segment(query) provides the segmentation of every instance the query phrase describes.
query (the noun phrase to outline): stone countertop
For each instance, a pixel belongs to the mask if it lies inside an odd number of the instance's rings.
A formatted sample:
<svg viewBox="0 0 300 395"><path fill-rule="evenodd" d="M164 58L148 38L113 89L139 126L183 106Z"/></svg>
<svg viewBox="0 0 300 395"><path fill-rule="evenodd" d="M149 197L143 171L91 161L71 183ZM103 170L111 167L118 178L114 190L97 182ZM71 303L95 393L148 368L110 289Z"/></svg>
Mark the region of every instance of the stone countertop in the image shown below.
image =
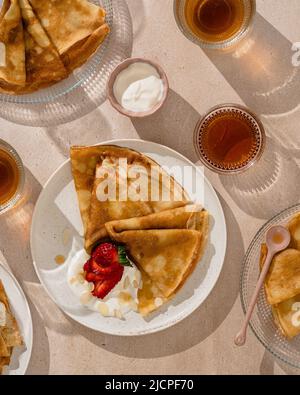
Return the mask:
<svg viewBox="0 0 300 395"><path fill-rule="evenodd" d="M83 118L58 127L36 128L20 126L0 119L0 138L5 139L17 149L26 166L28 200L20 209L0 217L0 258L11 268L26 292L32 312L34 329L34 347L27 374L275 374L296 373L292 369L276 360L267 352L250 330L246 347L240 348L234 347L232 338L239 328L243 317L239 293L239 281L242 259L251 240L261 225L281 210L299 201L300 157L299 125L300 121L300 68L292 65L292 43L300 41L300 0L257 0L258 13L256 17L253 31L238 51L227 54L204 51L187 40L178 30L173 17L172 0L128 0L134 28L133 56L144 56L160 63L168 74L171 90L166 104L160 112L146 119L130 120L116 113L107 102ZM239 176L226 177L216 175L207 170L206 175L218 193L226 218L228 229L228 248L223 271L216 286L208 298L196 312L176 326L163 332L139 338L120 338L91 331L72 321L52 302L39 282L33 268L29 244L30 221L36 200L49 176L67 159L70 144L92 144L106 140L124 138L139 138L164 144L178 151L197 163L192 138L194 127L200 116L213 106L225 102L245 104L260 116L266 128L267 146L263 159L253 169Z"/></svg>

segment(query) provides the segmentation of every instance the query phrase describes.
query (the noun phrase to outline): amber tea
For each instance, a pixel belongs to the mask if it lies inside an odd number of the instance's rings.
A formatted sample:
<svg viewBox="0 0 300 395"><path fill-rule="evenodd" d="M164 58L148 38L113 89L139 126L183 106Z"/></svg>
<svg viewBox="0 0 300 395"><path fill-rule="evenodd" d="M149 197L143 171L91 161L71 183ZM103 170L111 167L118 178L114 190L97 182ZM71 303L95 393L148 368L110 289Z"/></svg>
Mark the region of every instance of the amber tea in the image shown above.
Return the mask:
<svg viewBox="0 0 300 395"><path fill-rule="evenodd" d="M13 198L17 191L19 184L20 179L20 175L18 165L15 159L6 151L0 148L0 206L3 205Z"/></svg>
<svg viewBox="0 0 300 395"><path fill-rule="evenodd" d="M197 126L195 133L195 145L200 157L205 164L213 170L223 172L240 171L248 167L257 160L261 154L264 147L265 136L263 127L260 121L253 115L249 112L241 108L226 106L214 110L207 115Z"/></svg>
<svg viewBox="0 0 300 395"><path fill-rule="evenodd" d="M242 29L245 18L245 0L186 0L185 5L185 15L186 23L194 34L201 40L209 42L216 42L225 41L233 37Z"/></svg>

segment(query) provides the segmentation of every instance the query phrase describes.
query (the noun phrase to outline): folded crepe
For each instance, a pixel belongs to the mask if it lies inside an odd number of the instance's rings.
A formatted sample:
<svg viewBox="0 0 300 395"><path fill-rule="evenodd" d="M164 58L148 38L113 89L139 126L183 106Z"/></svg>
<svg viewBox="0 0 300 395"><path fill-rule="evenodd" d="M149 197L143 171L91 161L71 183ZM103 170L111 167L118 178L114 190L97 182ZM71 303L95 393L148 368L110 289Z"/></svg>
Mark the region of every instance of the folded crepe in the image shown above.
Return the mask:
<svg viewBox="0 0 300 395"><path fill-rule="evenodd" d="M109 32L109 28L105 21L105 12L101 7L97 6L86 0L30 0L31 5L43 26L60 55L66 68L70 72L84 63L96 50L103 41Z"/></svg>
<svg viewBox="0 0 300 395"><path fill-rule="evenodd" d="M281 303L272 307L272 311L274 318L275 322L281 331L283 335L290 339L300 334L300 295L298 295Z"/></svg>
<svg viewBox="0 0 300 395"><path fill-rule="evenodd" d="M18 90L18 93L25 93L49 86L54 83L61 80L67 76L67 71L56 49L51 42L46 32L34 12L28 0L19 0L24 26L25 49L26 53L26 86Z"/></svg>
<svg viewBox="0 0 300 395"><path fill-rule="evenodd" d="M272 265L272 270L267 278L265 286L268 301L272 306L272 311L275 322L283 334L290 339L300 334L300 280L299 276L300 266L300 212L291 219L287 226L291 234L291 242L289 248L282 253L277 255L274 259ZM264 243L261 248L260 267L262 268L267 255L267 247Z"/></svg>
<svg viewBox="0 0 300 395"><path fill-rule="evenodd" d="M104 223L119 219L124 219L142 216L186 205L188 201L187 195L183 189L173 178L168 176L159 166L156 162L144 155L131 149L114 146L96 146L92 147L71 147L71 157L72 171L75 183L85 234L85 247L89 252L94 244L104 239L108 236ZM132 200L124 201L120 200L120 185L126 181L130 189L131 181L127 179L131 169L139 169L145 177L145 181L148 185L148 198L144 201L140 199L137 201ZM117 175L116 195L114 199L108 199L102 196L100 185L106 172L113 177L118 169L119 159L124 160L125 158L129 170ZM151 199L151 171L157 181L152 183L162 192L156 202ZM170 201L164 201L162 193L170 196ZM163 180L168 180L169 182L165 184Z"/></svg>
<svg viewBox="0 0 300 395"><path fill-rule="evenodd" d="M139 311L142 315L146 315L158 308L172 297L184 284L202 257L209 233L209 216L206 210L201 210L196 206L186 206L179 208L165 211L138 218L110 222L105 224L106 229L111 239L125 245L129 256L138 267L142 274L142 287L139 291L138 297L139 301Z"/></svg>
<svg viewBox="0 0 300 395"><path fill-rule="evenodd" d="M276 305L293 297L300 293L300 251L289 248L274 257L265 281L265 289L267 300L270 305ZM267 246L263 243L261 250L261 259L260 257L261 267L264 263L267 255Z"/></svg>
<svg viewBox="0 0 300 395"><path fill-rule="evenodd" d="M288 226L288 228L291 234L291 247L300 251L300 213L299 213L295 215L289 223Z"/></svg>
<svg viewBox="0 0 300 395"><path fill-rule="evenodd" d="M19 329L18 325L15 318L12 313L4 287L0 279L0 303L4 305L6 312L6 322L4 326L0 326L0 375L2 372L3 367L9 365L12 352L14 347L21 346L23 342Z"/></svg>
<svg viewBox="0 0 300 395"><path fill-rule="evenodd" d="M19 4L17 0L4 0L0 16L0 90L13 93L19 86L24 86L26 81L25 60L25 49L22 19Z"/></svg>

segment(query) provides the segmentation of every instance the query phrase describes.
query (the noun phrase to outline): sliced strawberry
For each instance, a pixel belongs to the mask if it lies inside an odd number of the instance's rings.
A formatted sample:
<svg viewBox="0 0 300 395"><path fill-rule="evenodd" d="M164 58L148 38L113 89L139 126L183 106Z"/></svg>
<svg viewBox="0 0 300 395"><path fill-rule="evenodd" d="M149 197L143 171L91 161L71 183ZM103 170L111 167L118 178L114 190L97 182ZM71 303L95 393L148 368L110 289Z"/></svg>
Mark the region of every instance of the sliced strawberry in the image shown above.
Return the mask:
<svg viewBox="0 0 300 395"><path fill-rule="evenodd" d="M85 272L90 272L91 270L91 266L90 268L91 264L90 266L91 260L90 258L85 264L83 268Z"/></svg>
<svg viewBox="0 0 300 395"><path fill-rule="evenodd" d="M94 249L92 253L92 257L97 263L103 265L101 266L109 265L113 262L118 262L118 250L116 246L114 244L110 243L103 243L98 246Z"/></svg>
<svg viewBox="0 0 300 395"><path fill-rule="evenodd" d="M88 282L92 283L100 281L103 281L105 278L106 277L102 275L98 275L94 273L90 272L88 272L85 277Z"/></svg>
<svg viewBox="0 0 300 395"><path fill-rule="evenodd" d="M92 257L90 264L90 271L96 274L109 275L110 275L118 269L120 265L116 262L113 262L108 266L103 267L102 264L97 263Z"/></svg>
<svg viewBox="0 0 300 395"><path fill-rule="evenodd" d="M123 274L124 268L121 267L114 275L102 281L97 282L95 283L95 287L92 293L95 297L102 299L104 299L110 292L119 282L121 279Z"/></svg>

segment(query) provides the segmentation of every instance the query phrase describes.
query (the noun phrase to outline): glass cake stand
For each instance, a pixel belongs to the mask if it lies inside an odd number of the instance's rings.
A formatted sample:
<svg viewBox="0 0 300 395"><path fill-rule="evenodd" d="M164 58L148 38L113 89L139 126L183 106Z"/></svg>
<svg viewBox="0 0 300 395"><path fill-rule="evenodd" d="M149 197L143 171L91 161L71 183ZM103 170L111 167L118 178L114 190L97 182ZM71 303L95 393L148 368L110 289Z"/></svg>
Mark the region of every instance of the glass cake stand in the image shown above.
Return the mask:
<svg viewBox="0 0 300 395"><path fill-rule="evenodd" d="M270 353L282 361L296 368L300 368L300 336L295 337L293 340L289 340L284 337L274 322L271 309L266 299L264 290L262 290L251 320L250 325L254 333L258 339ZM243 266L241 281L241 299L243 310L246 313L258 279L259 273L259 268L260 250L261 244L265 242L265 235L269 228L276 225L285 225L296 213L300 212L300 203L294 206L285 210L274 217L259 230L252 242L246 254Z"/></svg>
<svg viewBox="0 0 300 395"><path fill-rule="evenodd" d="M31 126L38 126L42 127L53 126L71 121L80 117L90 112L103 103L106 99L106 84L110 74L117 64L131 55L133 38L131 17L125 0L92 0L93 3L103 6L107 14L107 22L111 28L111 33L105 40L96 53L83 66L76 70L66 79L50 87L30 94L22 95L12 95L0 94L0 117L16 123Z"/></svg>

